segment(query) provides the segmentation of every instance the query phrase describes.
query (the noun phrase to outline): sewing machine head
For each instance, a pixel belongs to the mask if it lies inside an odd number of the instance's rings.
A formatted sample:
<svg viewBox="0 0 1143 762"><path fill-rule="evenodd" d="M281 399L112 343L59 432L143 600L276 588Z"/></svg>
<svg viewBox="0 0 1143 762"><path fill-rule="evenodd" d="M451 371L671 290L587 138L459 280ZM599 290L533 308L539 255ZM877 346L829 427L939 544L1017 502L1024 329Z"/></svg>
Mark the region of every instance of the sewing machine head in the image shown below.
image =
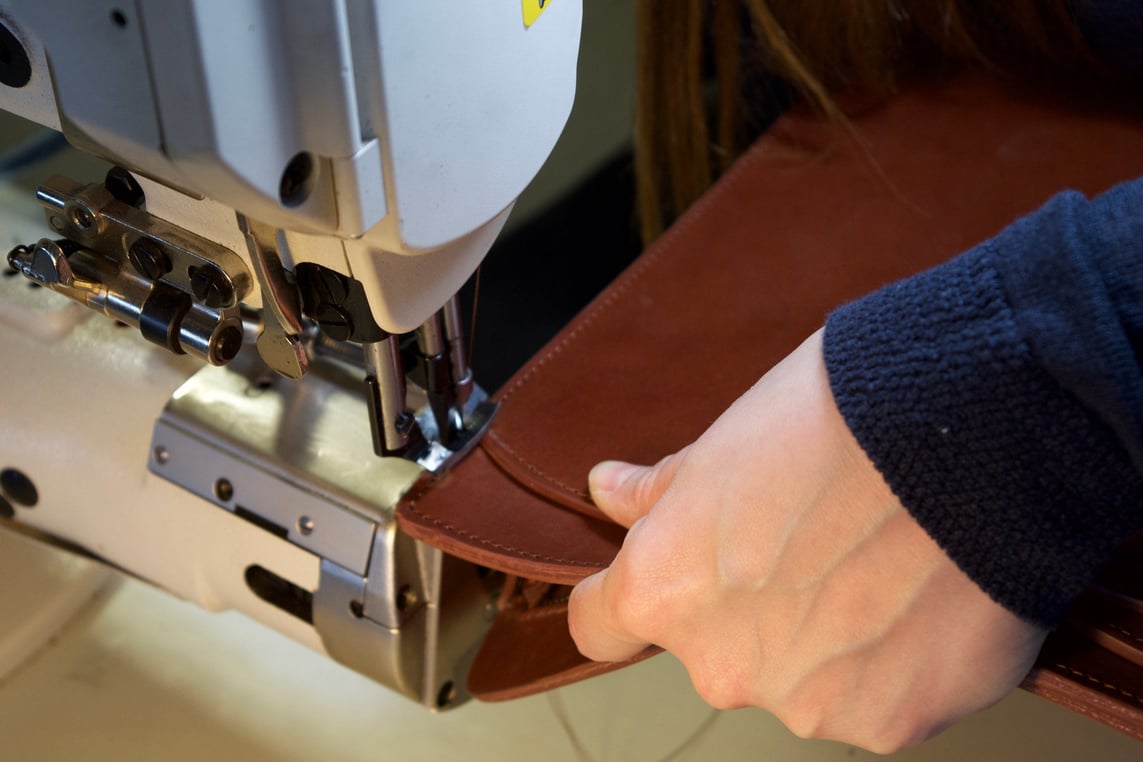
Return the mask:
<svg viewBox="0 0 1143 762"><path fill-rule="evenodd" d="M112 361L144 372L150 386L174 368L127 349L101 353L73 340L75 373L124 400L99 402L121 417L150 416L152 439L123 451L152 473L134 493L106 492L104 526L66 515L78 494L44 495L61 513L38 509L29 522L205 606L241 609L434 707L459 676L448 671L471 642L438 634L441 606L483 612L487 590L470 579L450 595L450 560L399 535L391 518L394 502L423 469L442 469L471 448L493 413L467 367L456 293L486 255L518 196L547 157L564 125L573 99L581 13L580 0L505 0L496 3L310 0L163 0L68 2L1 0L0 5L0 108L61 132L72 145L113 163L105 178L82 182L61 176L45 177L36 194L51 230L8 254L9 266L41 286L138 330L151 344L204 361L163 407L151 408ZM157 504L188 526L217 527L216 506L238 519L227 530L202 529L174 539L147 533L151 518ZM53 435L63 440L103 437L72 418ZM9 353L36 351L27 330L8 328ZM234 559L262 544L278 565ZM278 386L260 380L269 369L298 383ZM98 499L100 472L84 488ZM68 394L30 387L20 394ZM313 627L303 632L282 611ZM19 456L0 447L4 465ZM360 437L355 421L370 421Z"/></svg>
<svg viewBox="0 0 1143 762"><path fill-rule="evenodd" d="M256 348L267 365L289 378L304 375L317 339L363 345L377 390L378 453L413 452L418 429L399 399L404 374L392 336L417 332L440 439L450 445L472 390L452 297L486 254L518 196L548 155L568 115L574 91L580 12L570 1L536 19L546 2L502 2L479 8L470 3L212 2L153 0L136 5L110 2L70 3L4 2L5 32L0 38L6 73L0 106L62 132L73 145L108 159L118 167L101 183L83 185L61 177L47 179L39 192L53 236L14 252L9 261L27 276L132 326L153 342L223 366L241 350L243 331L260 333ZM260 327L249 325L260 310Z"/></svg>

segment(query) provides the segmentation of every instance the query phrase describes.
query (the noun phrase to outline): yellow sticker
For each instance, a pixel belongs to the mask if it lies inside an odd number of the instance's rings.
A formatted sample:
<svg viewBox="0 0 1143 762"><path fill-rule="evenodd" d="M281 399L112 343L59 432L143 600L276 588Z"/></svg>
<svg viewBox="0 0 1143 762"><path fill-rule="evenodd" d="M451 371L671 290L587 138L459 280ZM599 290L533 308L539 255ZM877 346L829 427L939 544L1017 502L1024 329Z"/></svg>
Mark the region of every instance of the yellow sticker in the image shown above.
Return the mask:
<svg viewBox="0 0 1143 762"><path fill-rule="evenodd" d="M553 0L522 0L523 16L525 27L530 27L542 13L548 7L552 4Z"/></svg>

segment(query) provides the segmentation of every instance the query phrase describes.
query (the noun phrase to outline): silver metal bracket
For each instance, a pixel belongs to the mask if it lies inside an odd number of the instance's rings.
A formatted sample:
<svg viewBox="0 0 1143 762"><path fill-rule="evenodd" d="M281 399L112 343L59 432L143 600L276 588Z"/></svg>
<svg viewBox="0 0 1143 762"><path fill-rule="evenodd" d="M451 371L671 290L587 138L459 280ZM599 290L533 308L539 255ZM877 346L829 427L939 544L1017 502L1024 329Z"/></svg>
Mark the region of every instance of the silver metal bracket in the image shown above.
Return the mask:
<svg viewBox="0 0 1143 762"><path fill-rule="evenodd" d="M86 248L129 262L150 280L163 280L181 291L195 295L196 300L211 308L229 308L237 306L251 291L253 284L246 264L237 254L227 248L118 200L101 184L83 184L58 174L50 178L36 190L37 201L43 206L51 229Z"/></svg>
<svg viewBox="0 0 1143 762"><path fill-rule="evenodd" d="M418 465L402 458L378 458L373 455L367 406L356 373L335 363L317 363L302 381L283 381L251 358L241 357L226 368L202 368L175 393L154 428L149 467L153 473L321 558L319 589L298 594L310 597L309 619L332 657L435 710L459 703L467 698L464 683L468 664L488 625L487 605L496 581L480 570L401 534L393 517L397 502L423 471Z"/></svg>
<svg viewBox="0 0 1143 762"><path fill-rule="evenodd" d="M37 199L46 209L49 227L64 237L57 241L44 238L29 246L18 246L8 254L8 264L32 280L109 317L139 329L144 338L176 354L190 353L215 365L226 365L240 350L244 339L238 303L249 294L252 283L244 261L231 250L151 215L143 209L118 200L104 184L84 185L56 175L37 190Z"/></svg>

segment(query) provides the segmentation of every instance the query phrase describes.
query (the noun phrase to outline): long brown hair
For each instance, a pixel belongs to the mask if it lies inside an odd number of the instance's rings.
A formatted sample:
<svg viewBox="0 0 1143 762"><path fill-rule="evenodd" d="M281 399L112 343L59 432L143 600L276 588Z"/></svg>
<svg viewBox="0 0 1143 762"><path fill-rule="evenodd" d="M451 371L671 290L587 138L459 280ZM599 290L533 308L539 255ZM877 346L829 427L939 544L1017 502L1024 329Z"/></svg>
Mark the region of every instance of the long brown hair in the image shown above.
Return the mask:
<svg viewBox="0 0 1143 762"><path fill-rule="evenodd" d="M842 93L878 98L889 97L906 77L970 64L1016 75L1068 75L1094 68L1064 0L730 0L637 0L639 61L636 130L636 169L641 223L645 242L654 238L670 220L688 206L738 154L750 137L745 126L744 77L777 84L836 122L844 119L834 97Z"/></svg>

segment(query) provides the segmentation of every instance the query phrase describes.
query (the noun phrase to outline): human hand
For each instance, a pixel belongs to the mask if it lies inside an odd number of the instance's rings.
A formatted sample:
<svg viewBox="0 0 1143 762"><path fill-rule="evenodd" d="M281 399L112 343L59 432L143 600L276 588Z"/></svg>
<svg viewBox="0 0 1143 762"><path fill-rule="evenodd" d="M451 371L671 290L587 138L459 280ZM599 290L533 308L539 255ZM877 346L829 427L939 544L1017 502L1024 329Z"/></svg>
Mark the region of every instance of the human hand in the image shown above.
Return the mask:
<svg viewBox="0 0 1143 762"><path fill-rule="evenodd" d="M962 717L996 702L1027 674L1046 632L1008 612L982 592L946 555L901 506L847 428L834 403L825 371L819 330L733 404L696 442L650 468L608 462L593 469L590 482L595 505L630 530L611 567L579 583L571 597L569 618L572 635L584 656L601 661L624 660L653 643L673 653L685 665L700 696L719 709L754 705L769 710L799 736L837 739L883 753L919 743Z"/></svg>

